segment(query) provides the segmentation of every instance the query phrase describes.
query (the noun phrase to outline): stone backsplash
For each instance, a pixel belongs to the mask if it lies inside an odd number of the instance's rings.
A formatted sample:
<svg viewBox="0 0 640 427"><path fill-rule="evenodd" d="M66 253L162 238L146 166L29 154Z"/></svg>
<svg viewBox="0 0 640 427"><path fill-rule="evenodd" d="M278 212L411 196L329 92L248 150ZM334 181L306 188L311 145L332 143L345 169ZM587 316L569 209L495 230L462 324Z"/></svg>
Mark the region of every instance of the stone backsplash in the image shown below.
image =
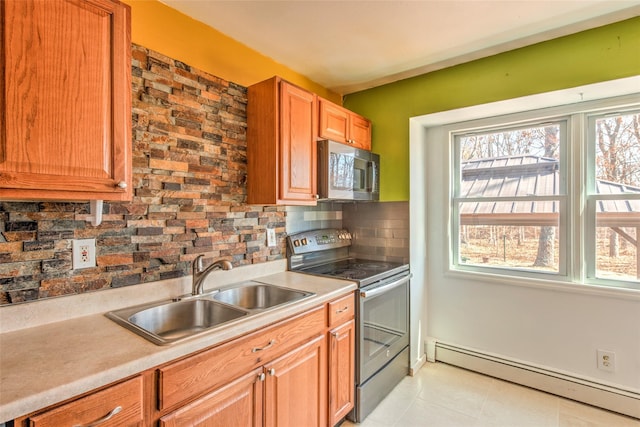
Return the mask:
<svg viewBox="0 0 640 427"><path fill-rule="evenodd" d="M223 80L135 44L132 48L133 199L130 203L104 202L102 224L95 227L85 220L90 203L43 202L0 202L0 303L4 304L130 285L188 275L192 259L203 253L207 260L224 257L232 260L234 266L264 262L285 257L285 232L286 212L284 207L246 205L246 88ZM72 270L72 239L96 238L96 268ZM266 228L275 228L279 246L272 248L266 247Z"/></svg>

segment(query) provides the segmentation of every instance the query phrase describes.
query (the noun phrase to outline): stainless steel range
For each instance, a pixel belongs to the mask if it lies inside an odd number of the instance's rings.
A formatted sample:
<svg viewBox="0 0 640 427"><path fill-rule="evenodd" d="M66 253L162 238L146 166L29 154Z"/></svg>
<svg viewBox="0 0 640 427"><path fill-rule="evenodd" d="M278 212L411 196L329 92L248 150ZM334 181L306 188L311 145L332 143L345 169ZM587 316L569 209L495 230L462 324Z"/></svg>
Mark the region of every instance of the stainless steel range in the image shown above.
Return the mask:
<svg viewBox="0 0 640 427"><path fill-rule="evenodd" d="M355 258L350 256L349 251L352 241L352 236L347 230L329 229L320 229L288 235L289 256L289 270L303 273L347 279L358 283L358 300L356 306L356 390L355 407L348 417L352 421L361 422L409 371L409 287L411 275L408 264Z"/></svg>

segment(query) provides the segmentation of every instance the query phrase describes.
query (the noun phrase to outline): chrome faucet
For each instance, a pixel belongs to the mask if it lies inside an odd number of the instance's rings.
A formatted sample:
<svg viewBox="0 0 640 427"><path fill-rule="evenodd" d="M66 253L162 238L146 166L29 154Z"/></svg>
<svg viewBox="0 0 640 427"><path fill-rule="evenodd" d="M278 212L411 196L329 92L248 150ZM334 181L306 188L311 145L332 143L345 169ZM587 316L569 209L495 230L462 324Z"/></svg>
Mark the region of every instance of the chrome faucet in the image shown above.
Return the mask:
<svg viewBox="0 0 640 427"><path fill-rule="evenodd" d="M220 259L215 261L205 269L202 268L202 258L205 256L202 254L197 256L193 262L192 271L192 295L201 295L203 292L203 287L204 281L210 272L218 269L229 270L233 267L230 261L224 259Z"/></svg>

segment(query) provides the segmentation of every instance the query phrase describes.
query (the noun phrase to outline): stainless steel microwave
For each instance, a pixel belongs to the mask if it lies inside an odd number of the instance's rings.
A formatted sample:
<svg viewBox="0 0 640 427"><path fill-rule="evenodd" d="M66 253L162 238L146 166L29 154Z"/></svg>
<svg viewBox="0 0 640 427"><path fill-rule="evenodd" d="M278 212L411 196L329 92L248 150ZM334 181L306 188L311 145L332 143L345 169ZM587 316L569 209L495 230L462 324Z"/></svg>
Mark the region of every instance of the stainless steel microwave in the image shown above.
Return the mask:
<svg viewBox="0 0 640 427"><path fill-rule="evenodd" d="M379 155L344 144L328 140L318 141L318 190L320 199L339 200L362 200L375 201L379 200L379 180L380 164Z"/></svg>

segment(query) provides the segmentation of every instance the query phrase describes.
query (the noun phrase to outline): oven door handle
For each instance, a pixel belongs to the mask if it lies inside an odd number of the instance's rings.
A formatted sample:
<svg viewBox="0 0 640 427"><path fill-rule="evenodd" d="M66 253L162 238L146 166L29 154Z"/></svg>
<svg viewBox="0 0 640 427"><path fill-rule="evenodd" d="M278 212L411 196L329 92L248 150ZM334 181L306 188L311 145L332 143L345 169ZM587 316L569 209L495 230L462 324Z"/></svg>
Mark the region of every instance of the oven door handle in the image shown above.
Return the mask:
<svg viewBox="0 0 640 427"><path fill-rule="evenodd" d="M368 291L366 290L360 292L360 296L364 299L368 298L372 298L389 291L402 285L411 279L412 274L407 274L409 275L404 276L398 280L382 286L373 289Z"/></svg>

